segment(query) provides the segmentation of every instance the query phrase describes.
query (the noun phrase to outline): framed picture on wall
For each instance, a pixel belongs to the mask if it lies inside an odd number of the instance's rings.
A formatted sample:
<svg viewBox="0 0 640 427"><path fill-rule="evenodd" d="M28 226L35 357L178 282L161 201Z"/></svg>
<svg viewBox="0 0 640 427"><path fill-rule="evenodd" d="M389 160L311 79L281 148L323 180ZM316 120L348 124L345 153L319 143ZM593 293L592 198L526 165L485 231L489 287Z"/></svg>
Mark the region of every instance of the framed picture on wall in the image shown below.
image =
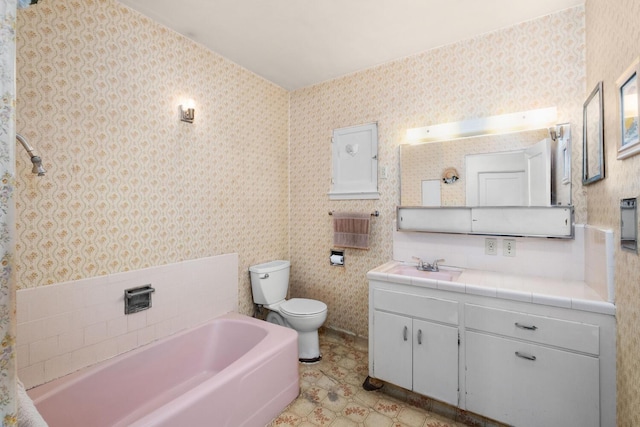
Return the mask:
<svg viewBox="0 0 640 427"><path fill-rule="evenodd" d="M582 180L583 184L590 184L604 178L604 147L603 140L604 136L603 125L603 96L602 91L603 83L601 80L592 91L583 106L583 173Z"/></svg>
<svg viewBox="0 0 640 427"><path fill-rule="evenodd" d="M631 156L640 153L640 141L638 128L639 124L640 96L638 88L640 79L639 75L640 65L640 57L635 60L616 82L619 110L620 145L618 151L617 159L623 159Z"/></svg>

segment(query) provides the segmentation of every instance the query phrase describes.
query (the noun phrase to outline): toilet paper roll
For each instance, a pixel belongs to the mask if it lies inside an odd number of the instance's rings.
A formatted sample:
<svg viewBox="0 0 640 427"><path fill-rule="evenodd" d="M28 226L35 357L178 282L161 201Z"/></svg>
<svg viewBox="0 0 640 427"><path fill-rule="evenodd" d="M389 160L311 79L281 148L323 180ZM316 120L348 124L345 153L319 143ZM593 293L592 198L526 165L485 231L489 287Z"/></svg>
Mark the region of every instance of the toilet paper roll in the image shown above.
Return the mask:
<svg viewBox="0 0 640 427"><path fill-rule="evenodd" d="M344 257L340 255L331 255L330 258L331 263L335 265L343 265L344 263Z"/></svg>

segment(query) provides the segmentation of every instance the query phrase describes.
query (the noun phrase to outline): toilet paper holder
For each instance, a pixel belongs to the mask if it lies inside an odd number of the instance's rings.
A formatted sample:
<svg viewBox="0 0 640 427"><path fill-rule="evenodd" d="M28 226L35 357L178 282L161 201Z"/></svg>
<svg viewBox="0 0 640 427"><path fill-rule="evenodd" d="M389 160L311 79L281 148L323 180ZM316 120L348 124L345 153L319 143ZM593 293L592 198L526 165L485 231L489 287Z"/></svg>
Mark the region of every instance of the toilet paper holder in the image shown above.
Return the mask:
<svg viewBox="0 0 640 427"><path fill-rule="evenodd" d="M342 250L331 250L330 259L330 265L333 266L339 266L344 267L344 251Z"/></svg>

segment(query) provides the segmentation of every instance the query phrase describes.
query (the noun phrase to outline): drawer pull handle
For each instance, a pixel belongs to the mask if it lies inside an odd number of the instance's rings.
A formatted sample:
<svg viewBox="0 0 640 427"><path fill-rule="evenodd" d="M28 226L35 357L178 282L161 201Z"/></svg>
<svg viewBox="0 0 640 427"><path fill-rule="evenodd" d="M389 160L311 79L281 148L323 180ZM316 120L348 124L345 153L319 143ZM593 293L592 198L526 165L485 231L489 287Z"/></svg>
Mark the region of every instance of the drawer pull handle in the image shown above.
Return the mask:
<svg viewBox="0 0 640 427"><path fill-rule="evenodd" d="M405 326L403 332L403 337L404 341L407 341L408 337L408 330L407 326Z"/></svg>
<svg viewBox="0 0 640 427"><path fill-rule="evenodd" d="M524 353L523 353L516 351L515 354L517 357L533 361L537 360L535 356Z"/></svg>
<svg viewBox="0 0 640 427"><path fill-rule="evenodd" d="M419 345L423 344L422 343L422 331L421 328L418 332L417 340Z"/></svg>
<svg viewBox="0 0 640 427"><path fill-rule="evenodd" d="M525 325L518 322L515 322L515 326L521 329L529 330L534 331L538 329L535 325Z"/></svg>

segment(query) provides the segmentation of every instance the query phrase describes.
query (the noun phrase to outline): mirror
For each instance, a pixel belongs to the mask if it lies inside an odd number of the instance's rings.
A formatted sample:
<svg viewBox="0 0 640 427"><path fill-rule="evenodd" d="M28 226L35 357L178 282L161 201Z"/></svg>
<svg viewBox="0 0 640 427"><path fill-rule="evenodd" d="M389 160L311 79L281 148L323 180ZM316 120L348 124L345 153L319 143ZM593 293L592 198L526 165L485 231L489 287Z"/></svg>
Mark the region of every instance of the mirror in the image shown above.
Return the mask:
<svg viewBox="0 0 640 427"><path fill-rule="evenodd" d="M401 145L400 150L401 188L401 206L444 206L448 207L465 206L571 206L571 160L570 125L564 124L551 129L547 128L500 135L488 135L416 145ZM518 197L499 198L494 195L508 192L515 194L519 191ZM456 180L446 179L445 172L457 171Z"/></svg>

